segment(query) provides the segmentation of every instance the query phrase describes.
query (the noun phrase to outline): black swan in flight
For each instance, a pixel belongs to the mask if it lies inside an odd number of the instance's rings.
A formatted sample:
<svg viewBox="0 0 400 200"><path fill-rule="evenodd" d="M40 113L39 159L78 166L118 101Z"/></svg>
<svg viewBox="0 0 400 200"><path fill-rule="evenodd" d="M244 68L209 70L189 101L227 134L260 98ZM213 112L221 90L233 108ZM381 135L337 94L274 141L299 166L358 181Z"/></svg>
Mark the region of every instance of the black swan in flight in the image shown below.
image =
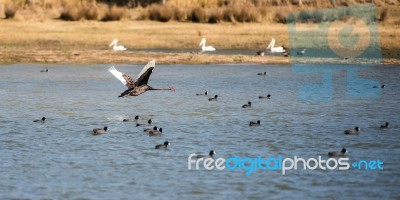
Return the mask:
<svg viewBox="0 0 400 200"><path fill-rule="evenodd" d="M132 78L131 77L116 70L114 66L112 66L109 70L113 75L125 85L129 88L118 97L123 97L127 95L130 96L137 96L149 90L170 90L175 91L175 88L171 87L167 88L154 88L148 85L147 84L151 74L155 66L155 62L156 61L152 60L145 66L139 74L136 81Z"/></svg>

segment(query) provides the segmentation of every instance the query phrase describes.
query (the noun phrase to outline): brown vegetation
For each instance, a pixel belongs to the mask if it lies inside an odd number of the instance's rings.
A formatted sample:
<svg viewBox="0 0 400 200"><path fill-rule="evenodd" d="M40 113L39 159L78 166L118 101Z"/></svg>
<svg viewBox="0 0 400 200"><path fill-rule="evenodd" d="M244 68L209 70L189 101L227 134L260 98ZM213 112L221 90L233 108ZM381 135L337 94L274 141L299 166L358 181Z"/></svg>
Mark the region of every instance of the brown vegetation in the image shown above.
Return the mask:
<svg viewBox="0 0 400 200"><path fill-rule="evenodd" d="M168 5L163 6L161 5L151 5L148 10L149 15L149 19L152 20L163 22L167 22L173 18L174 14L174 9L172 6Z"/></svg>
<svg viewBox="0 0 400 200"><path fill-rule="evenodd" d="M115 6L111 6L106 9L104 16L101 17L101 21L118 21L122 19L126 14L126 10L123 8Z"/></svg>
<svg viewBox="0 0 400 200"><path fill-rule="evenodd" d="M72 1L64 0L0 0L0 7L3 3L3 8L4 12L0 14L6 18L13 18L16 14L17 10L22 10L21 15L31 12L27 17L21 19L31 19L36 15L42 15L41 13L58 13L58 19L70 21L78 21L84 19L88 20L111 21L116 21L126 18L129 20L141 20L148 19L157 21L166 22L173 20L181 22L211 23L232 22L254 22L285 23L295 21L306 23L312 23L324 21L342 20L346 20L346 16L335 16L325 12L321 12L320 9L342 6L350 6L359 4L372 3L378 7L377 20L385 23L389 21L389 13L399 13L400 9L400 2L395 0L338 0L334 1L328 0L167 0L165 5L159 4L154 4L140 8L140 0L131 1L93 0L76 0ZM141 5L148 5L149 2L157 2L157 0L141 0L146 3ZM397 24L399 16L394 18L392 22ZM40 21L43 17L38 17Z"/></svg>
<svg viewBox="0 0 400 200"><path fill-rule="evenodd" d="M64 8L62 12L61 13L59 18L66 21L77 21L82 19L82 18L85 14L83 8L79 7L81 6L70 5L70 6Z"/></svg>
<svg viewBox="0 0 400 200"><path fill-rule="evenodd" d="M12 3L6 3L4 7L4 14L6 19L14 18L15 15L18 9L18 8L15 4L11 2Z"/></svg>

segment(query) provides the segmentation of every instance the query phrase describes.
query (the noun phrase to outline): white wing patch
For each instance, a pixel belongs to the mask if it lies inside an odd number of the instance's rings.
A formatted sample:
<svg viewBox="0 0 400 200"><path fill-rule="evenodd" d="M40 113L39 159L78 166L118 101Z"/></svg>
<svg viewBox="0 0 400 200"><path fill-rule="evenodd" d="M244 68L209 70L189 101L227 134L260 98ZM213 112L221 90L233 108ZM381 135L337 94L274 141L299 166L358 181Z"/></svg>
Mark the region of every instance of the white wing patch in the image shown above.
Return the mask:
<svg viewBox="0 0 400 200"><path fill-rule="evenodd" d="M136 80L140 80L138 79L150 68L154 68L155 66L155 60L150 60L152 61L149 61L139 74L136 79Z"/></svg>
<svg viewBox="0 0 400 200"><path fill-rule="evenodd" d="M111 73L119 80L125 85L127 85L127 81L123 78L123 73L122 73L117 70L116 70L114 66L113 66L108 69L110 73Z"/></svg>

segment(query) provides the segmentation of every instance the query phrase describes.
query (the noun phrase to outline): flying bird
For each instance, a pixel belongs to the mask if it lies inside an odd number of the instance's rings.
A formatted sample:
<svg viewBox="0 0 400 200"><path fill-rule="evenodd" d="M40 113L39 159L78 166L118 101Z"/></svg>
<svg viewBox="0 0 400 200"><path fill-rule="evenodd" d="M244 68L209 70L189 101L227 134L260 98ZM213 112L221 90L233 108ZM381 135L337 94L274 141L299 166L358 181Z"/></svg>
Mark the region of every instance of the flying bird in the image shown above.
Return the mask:
<svg viewBox="0 0 400 200"><path fill-rule="evenodd" d="M199 45L200 47L201 45L202 51L202 52L211 51L215 51L216 49L212 46L205 46L206 44L206 39L204 38L203 37Z"/></svg>
<svg viewBox="0 0 400 200"><path fill-rule="evenodd" d="M122 45L118 45L118 39L114 39L109 46L109 47L113 47L113 50L116 51L123 51L128 50Z"/></svg>
<svg viewBox="0 0 400 200"><path fill-rule="evenodd" d="M130 96L137 96L149 90L170 90L175 91L175 88L171 87L167 88L154 88L148 85L148 81L153 70L155 66L155 62L156 61L152 60L144 67L137 77L137 78L136 82L133 78L116 70L114 66L108 69L113 75L125 85L129 88L123 92L119 97Z"/></svg>

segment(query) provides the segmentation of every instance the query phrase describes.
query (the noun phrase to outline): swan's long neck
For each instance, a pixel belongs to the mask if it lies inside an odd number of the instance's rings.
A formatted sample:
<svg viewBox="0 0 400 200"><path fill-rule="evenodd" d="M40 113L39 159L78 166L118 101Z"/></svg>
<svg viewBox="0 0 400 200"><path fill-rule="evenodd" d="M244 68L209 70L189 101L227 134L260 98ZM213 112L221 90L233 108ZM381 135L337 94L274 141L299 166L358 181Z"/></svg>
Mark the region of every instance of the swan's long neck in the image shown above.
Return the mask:
<svg viewBox="0 0 400 200"><path fill-rule="evenodd" d="M176 90L172 87L166 88L156 88L150 87L149 90L174 90L172 91Z"/></svg>

